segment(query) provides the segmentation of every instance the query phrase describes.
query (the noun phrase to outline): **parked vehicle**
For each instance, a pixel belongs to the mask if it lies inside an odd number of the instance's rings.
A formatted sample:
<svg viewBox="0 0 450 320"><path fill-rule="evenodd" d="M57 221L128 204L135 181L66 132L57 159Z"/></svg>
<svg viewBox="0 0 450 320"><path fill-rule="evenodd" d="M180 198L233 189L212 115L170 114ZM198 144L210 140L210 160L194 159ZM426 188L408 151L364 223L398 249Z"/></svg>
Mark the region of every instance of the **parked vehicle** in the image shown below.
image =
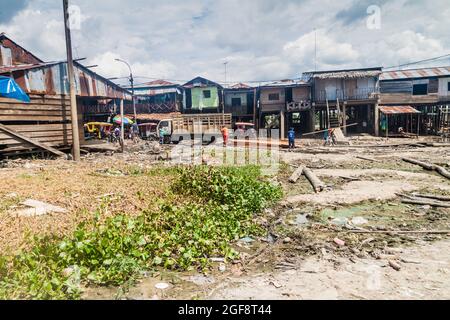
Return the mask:
<svg viewBox="0 0 450 320"><path fill-rule="evenodd" d="M234 138L239 140L248 138L249 139L257 139L257 133L255 129L255 125L252 123L243 122L239 122L235 124L235 127Z"/></svg>
<svg viewBox="0 0 450 320"><path fill-rule="evenodd" d="M201 135L204 142L213 142L216 137L221 137L221 130L224 126L231 130L232 114L200 114L190 115L184 114L186 115L177 116L171 119L166 119L159 122L156 132L159 134L161 128L164 128L166 133L165 138L174 143L178 143L185 139L194 138L194 136Z"/></svg>
<svg viewBox="0 0 450 320"><path fill-rule="evenodd" d="M138 125L140 137L144 140L157 141L158 139L158 135L157 130L158 124L156 123L143 123Z"/></svg>
<svg viewBox="0 0 450 320"><path fill-rule="evenodd" d="M84 125L85 130L87 134L87 138L94 139L103 139L108 137L111 133L113 126L113 125L109 123L97 122L91 122Z"/></svg>

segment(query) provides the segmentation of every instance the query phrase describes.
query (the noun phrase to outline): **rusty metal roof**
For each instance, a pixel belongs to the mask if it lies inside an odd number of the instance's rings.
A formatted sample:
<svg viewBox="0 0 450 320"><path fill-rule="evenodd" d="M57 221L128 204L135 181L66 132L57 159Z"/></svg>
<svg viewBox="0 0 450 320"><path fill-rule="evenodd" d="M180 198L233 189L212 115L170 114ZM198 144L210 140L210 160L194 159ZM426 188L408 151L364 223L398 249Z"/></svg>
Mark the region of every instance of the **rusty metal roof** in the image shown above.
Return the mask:
<svg viewBox="0 0 450 320"><path fill-rule="evenodd" d="M158 121L175 118L180 116L183 115L179 112L174 112L170 113L153 113L141 114L137 114L137 119L140 120L154 121ZM130 119L134 118L134 114L128 114L130 115L125 115L125 116L130 118Z"/></svg>
<svg viewBox="0 0 450 320"><path fill-rule="evenodd" d="M291 87L306 86L310 86L310 84L302 80L284 79L286 80L282 80L273 82L266 83L260 86L263 88L276 88L281 87L279 88L286 87Z"/></svg>
<svg viewBox="0 0 450 320"><path fill-rule="evenodd" d="M148 88L142 87L144 88L135 88L135 95L140 96L153 96L160 95L164 94L177 93L181 94L181 92L178 88L174 87L162 87L158 89L153 88L155 89Z"/></svg>
<svg viewBox="0 0 450 320"><path fill-rule="evenodd" d="M450 76L450 66L446 66L442 67L426 68L418 69L400 70L390 71L384 71L380 77L380 80L392 80L409 79L420 78L441 77Z"/></svg>
<svg viewBox="0 0 450 320"><path fill-rule="evenodd" d="M252 88L252 87L246 84L242 83L238 83L236 84L235 84L229 87L229 89L248 89Z"/></svg>
<svg viewBox="0 0 450 320"><path fill-rule="evenodd" d="M165 80L159 79L161 80L156 80L149 82L135 85L134 87L137 88L157 87L166 87L179 86L178 84L174 83ZM127 86L127 88L131 89L132 88Z"/></svg>
<svg viewBox="0 0 450 320"><path fill-rule="evenodd" d="M192 88L201 87L217 87L221 89L224 88L219 84L217 83L202 77L199 76L195 78L183 85L184 88L188 88L188 89Z"/></svg>
<svg viewBox="0 0 450 320"><path fill-rule="evenodd" d="M0 74L12 73L13 72L18 71L29 70L50 66L55 65L59 63L60 62L47 62L49 63L29 64L18 65L8 66L0 66Z"/></svg>
<svg viewBox="0 0 450 320"><path fill-rule="evenodd" d="M390 115L391 114L417 114L421 113L421 112L414 108L410 106L380 106L379 109L382 113Z"/></svg>
<svg viewBox="0 0 450 320"><path fill-rule="evenodd" d="M0 74L12 74L15 79L27 93L36 94L63 95L69 93L69 87L67 77L66 61L61 61L57 62L52 62L36 64L10 66L8 67L0 66ZM131 93L109 80L103 77L75 61L74 64L77 95L83 97L106 98L118 98L131 100ZM24 71L25 75L17 72Z"/></svg>
<svg viewBox="0 0 450 320"><path fill-rule="evenodd" d="M35 56L35 55L20 45L18 44L10 38L3 32L1 32L0 35L0 43L5 46L13 50L13 61L16 65L17 64L18 60L25 63L31 63L44 62L44 61Z"/></svg>
<svg viewBox="0 0 450 320"><path fill-rule="evenodd" d="M382 67L375 67L373 68L350 69L342 70L318 71L310 72L306 72L303 74L305 77L319 79L352 79L370 77L375 77L379 76L382 72Z"/></svg>

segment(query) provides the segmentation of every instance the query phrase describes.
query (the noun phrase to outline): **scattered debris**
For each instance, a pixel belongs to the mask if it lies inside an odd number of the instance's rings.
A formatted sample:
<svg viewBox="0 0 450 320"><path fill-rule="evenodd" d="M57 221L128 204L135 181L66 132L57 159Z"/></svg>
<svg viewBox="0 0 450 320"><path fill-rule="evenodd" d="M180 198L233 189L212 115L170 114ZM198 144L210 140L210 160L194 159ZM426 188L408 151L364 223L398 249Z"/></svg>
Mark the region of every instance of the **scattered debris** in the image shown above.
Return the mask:
<svg viewBox="0 0 450 320"><path fill-rule="evenodd" d="M307 213L303 214L300 214L296 216L295 223L298 225L307 224L308 222L308 220L309 214Z"/></svg>
<svg viewBox="0 0 450 320"><path fill-rule="evenodd" d="M412 196L415 197L420 198L424 198L433 199L441 201L450 201L450 197L446 196L434 195L428 194L424 194L412 193Z"/></svg>
<svg viewBox="0 0 450 320"><path fill-rule="evenodd" d="M14 193L9 193L5 195L5 198L9 199L13 199L18 197L18 194L13 192Z"/></svg>
<svg viewBox="0 0 450 320"><path fill-rule="evenodd" d="M369 233L378 234L376 233L385 234L449 234L450 236L450 230L402 230L354 230L350 230L346 232L353 233Z"/></svg>
<svg viewBox="0 0 450 320"><path fill-rule="evenodd" d="M286 244L293 242L291 241L293 240L289 237L287 237L283 239L283 243Z"/></svg>
<svg viewBox="0 0 450 320"><path fill-rule="evenodd" d="M27 207L27 208L20 209L12 213L12 215L20 217L29 217L40 216L45 215L51 213L65 213L69 212L66 209L46 203L32 199L28 199L20 204Z"/></svg>
<svg viewBox="0 0 450 320"><path fill-rule="evenodd" d="M450 179L450 172L449 172L444 168L440 166L433 164L413 159L407 158L402 158L403 161L413 164L418 165L427 170L431 171L435 171L439 173L442 176L448 179Z"/></svg>
<svg viewBox="0 0 450 320"><path fill-rule="evenodd" d="M421 262L419 261L409 259L403 258L401 258L400 261L404 263L413 264L421 264Z"/></svg>
<svg viewBox="0 0 450 320"><path fill-rule="evenodd" d="M98 170L97 169L96 173L102 175L106 176L110 176L119 177L127 175L120 170L118 170L111 168L106 168L108 169Z"/></svg>
<svg viewBox="0 0 450 320"><path fill-rule="evenodd" d="M227 269L225 264L224 263L220 263L218 269L220 272L225 272Z"/></svg>
<svg viewBox="0 0 450 320"><path fill-rule="evenodd" d="M213 284L216 282L215 278L210 276L200 275L194 275L182 279L193 283L197 285L202 286Z"/></svg>
<svg viewBox="0 0 450 320"><path fill-rule="evenodd" d="M437 207L450 208L450 203L439 201L426 200L418 198L409 197L401 200L402 203L409 204L420 205L425 206L427 205L433 207Z"/></svg>
<svg viewBox="0 0 450 320"><path fill-rule="evenodd" d="M314 191L317 193L323 191L325 188L325 184L315 175L311 169L305 167L303 170L303 173L307 178L310 182L313 187Z"/></svg>
<svg viewBox="0 0 450 320"><path fill-rule="evenodd" d="M368 238L364 240L360 243L359 248L360 249L367 244L373 241L375 241L375 239L373 238Z"/></svg>
<svg viewBox="0 0 450 320"><path fill-rule="evenodd" d="M333 242L334 240L334 244L335 242L338 246L342 247L345 246L345 241L342 240L338 238L334 238Z"/></svg>
<svg viewBox="0 0 450 320"><path fill-rule="evenodd" d="M296 183L302 175L305 167L303 166L299 166L294 172L289 179L289 182L292 183Z"/></svg>
<svg viewBox="0 0 450 320"><path fill-rule="evenodd" d="M351 222L352 224L357 226L362 225L368 224L369 222L368 220L362 217L356 217L352 218Z"/></svg>
<svg viewBox="0 0 450 320"><path fill-rule="evenodd" d="M167 283L161 282L162 283L157 283L155 286L155 288L162 290L165 290L169 288L171 286Z"/></svg>
<svg viewBox="0 0 450 320"><path fill-rule="evenodd" d="M333 219L329 222L332 224L338 226L342 226L347 225L349 221L348 218L344 217L338 217Z"/></svg>
<svg viewBox="0 0 450 320"><path fill-rule="evenodd" d="M399 271L401 270L401 266L396 262L392 260L389 260L388 262L389 266L391 266L394 270Z"/></svg>
<svg viewBox="0 0 450 320"><path fill-rule="evenodd" d="M363 156L356 156L356 158L372 162L378 162L380 161L369 157Z"/></svg>
<svg viewBox="0 0 450 320"><path fill-rule="evenodd" d="M247 237L245 237L239 240L239 241L247 244L251 243L255 241L253 238Z"/></svg>
<svg viewBox="0 0 450 320"><path fill-rule="evenodd" d="M278 289L283 287L283 285L282 285L278 282L274 280L273 280L271 281L270 281L269 285L273 285L274 287Z"/></svg>

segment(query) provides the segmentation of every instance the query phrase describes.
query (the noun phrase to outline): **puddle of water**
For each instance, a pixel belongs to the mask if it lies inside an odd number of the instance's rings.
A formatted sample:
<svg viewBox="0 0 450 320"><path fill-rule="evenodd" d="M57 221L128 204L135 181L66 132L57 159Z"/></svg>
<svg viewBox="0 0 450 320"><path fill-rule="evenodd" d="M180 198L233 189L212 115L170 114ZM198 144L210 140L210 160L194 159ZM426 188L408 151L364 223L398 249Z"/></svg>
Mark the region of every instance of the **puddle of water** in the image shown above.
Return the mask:
<svg viewBox="0 0 450 320"><path fill-rule="evenodd" d="M346 208L335 210L328 208L321 211L321 217L325 219L327 219L331 217L336 218L348 218L359 215L364 215L364 212L374 209L374 206L366 205L362 205L364 206L358 206L350 208Z"/></svg>
<svg viewBox="0 0 450 320"><path fill-rule="evenodd" d="M383 221L387 221L391 220L393 216L401 215L410 210L403 204L399 204L387 202L382 204L374 203L364 204L357 206L349 208L343 208L336 210L329 208L323 209L320 213L320 218L324 221L328 221L332 218L335 224L344 224L348 221L350 221L355 217L359 220L359 218L365 218L370 222Z"/></svg>
<svg viewBox="0 0 450 320"><path fill-rule="evenodd" d="M308 214L300 214L298 215L297 216L295 222L298 225L300 225L308 223L308 218L307 220Z"/></svg>
<svg viewBox="0 0 450 320"><path fill-rule="evenodd" d="M306 224L309 222L308 217L309 215L310 217L310 213L304 212L304 210L297 209L293 209L288 212L287 221L288 224L293 225L297 225L297 226Z"/></svg>

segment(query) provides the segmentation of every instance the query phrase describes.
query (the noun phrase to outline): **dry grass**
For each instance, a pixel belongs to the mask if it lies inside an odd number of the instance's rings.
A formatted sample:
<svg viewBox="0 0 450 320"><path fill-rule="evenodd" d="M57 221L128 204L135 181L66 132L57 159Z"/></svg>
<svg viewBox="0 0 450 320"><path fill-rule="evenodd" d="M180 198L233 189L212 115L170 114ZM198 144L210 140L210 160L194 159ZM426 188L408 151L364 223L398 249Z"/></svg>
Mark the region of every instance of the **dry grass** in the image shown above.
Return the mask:
<svg viewBox="0 0 450 320"><path fill-rule="evenodd" d="M26 235L64 235L69 233L81 222L91 218L96 209L101 205L105 198L110 199L106 216L122 213L133 215L138 213L143 209L157 207L157 200L166 196L166 190L173 176L166 171L160 170L155 167L145 167L137 163L127 162L111 157L107 157L94 161L84 161L78 164L61 161L40 162L36 161L32 162L33 166L28 169L23 168L5 169L0 170L0 178L2 185L0 192L0 248L2 252L27 247ZM28 218L13 217L10 213L24 199L34 199L66 208L69 214L49 214L44 216ZM121 172L126 175L113 175Z"/></svg>

